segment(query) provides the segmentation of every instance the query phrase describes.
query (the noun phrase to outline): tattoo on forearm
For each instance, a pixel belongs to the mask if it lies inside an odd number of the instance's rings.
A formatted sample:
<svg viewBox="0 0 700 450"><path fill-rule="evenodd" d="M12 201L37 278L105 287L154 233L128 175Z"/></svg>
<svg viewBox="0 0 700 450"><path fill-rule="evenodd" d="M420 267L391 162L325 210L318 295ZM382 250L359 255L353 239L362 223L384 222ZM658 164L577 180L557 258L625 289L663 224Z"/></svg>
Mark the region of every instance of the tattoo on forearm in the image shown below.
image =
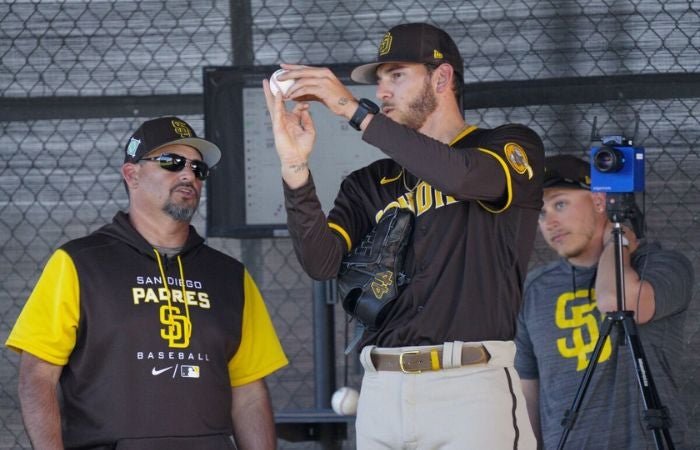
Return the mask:
<svg viewBox="0 0 700 450"><path fill-rule="evenodd" d="M348 104L349 100L348 98L342 97L338 100L338 104L343 105L344 105Z"/></svg>
<svg viewBox="0 0 700 450"><path fill-rule="evenodd" d="M295 173L298 173L303 171L307 169L308 168L308 164L306 163L302 163L298 164L293 164L288 167Z"/></svg>

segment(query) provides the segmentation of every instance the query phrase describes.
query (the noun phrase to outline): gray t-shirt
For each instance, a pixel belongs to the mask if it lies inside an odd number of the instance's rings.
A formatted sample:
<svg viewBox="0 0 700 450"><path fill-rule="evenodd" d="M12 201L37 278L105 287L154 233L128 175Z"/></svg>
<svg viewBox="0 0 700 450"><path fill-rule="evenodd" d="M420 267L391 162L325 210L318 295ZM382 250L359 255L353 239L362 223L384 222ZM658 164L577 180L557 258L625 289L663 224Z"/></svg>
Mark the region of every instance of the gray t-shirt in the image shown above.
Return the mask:
<svg viewBox="0 0 700 450"><path fill-rule="evenodd" d="M544 449L556 448L564 429L561 424L565 412L570 409L599 336L602 318L597 308L594 284L596 268L574 267L562 259L530 272L525 282L523 306L518 319L515 366L522 379L539 379L539 402ZM676 448L683 448L683 439L687 425L677 388L680 361L684 351L683 328L686 309L692 296L693 272L690 261L680 253L661 249L658 244L642 245L632 256L632 264L636 271L654 287L656 310L652 321L637 327L643 349L662 405L668 407L673 424L670 430ZM613 328L604 346L580 408L577 419L566 441L565 449L656 449L651 430L646 429L643 417L643 400L636 378L629 345L620 342L621 324Z"/></svg>

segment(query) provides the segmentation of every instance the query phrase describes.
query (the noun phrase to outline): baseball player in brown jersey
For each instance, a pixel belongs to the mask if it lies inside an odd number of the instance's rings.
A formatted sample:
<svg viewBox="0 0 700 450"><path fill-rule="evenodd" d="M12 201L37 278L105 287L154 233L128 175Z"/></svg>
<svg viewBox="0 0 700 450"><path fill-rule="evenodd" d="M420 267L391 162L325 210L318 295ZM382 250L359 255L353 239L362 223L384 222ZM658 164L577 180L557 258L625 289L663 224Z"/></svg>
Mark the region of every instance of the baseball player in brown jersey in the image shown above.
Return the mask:
<svg viewBox="0 0 700 450"><path fill-rule="evenodd" d="M263 85L272 120L276 147L281 163L289 230L301 265L315 280L336 278L344 255L355 247L390 208L405 208L415 213L414 224L404 270L410 277L381 325L364 333L360 358L365 371L361 389L356 427L358 448L474 449L536 448L517 373L513 369L515 327L523 281L535 237L538 215L542 204L543 152L541 140L533 130L513 123L489 130L464 123L460 103L464 65L455 43L445 31L427 24L415 23L393 27L380 40L377 62L356 67L351 76L357 82L376 83L381 107L366 99L356 99L329 69L283 63L286 73L279 79L296 81L286 93L273 95L266 80ZM332 113L347 118L363 139L389 156L349 175L342 184L333 208L326 218L318 201L308 163L316 134L307 104L299 99L313 99L325 105ZM286 109L284 100L298 100L290 111Z"/></svg>

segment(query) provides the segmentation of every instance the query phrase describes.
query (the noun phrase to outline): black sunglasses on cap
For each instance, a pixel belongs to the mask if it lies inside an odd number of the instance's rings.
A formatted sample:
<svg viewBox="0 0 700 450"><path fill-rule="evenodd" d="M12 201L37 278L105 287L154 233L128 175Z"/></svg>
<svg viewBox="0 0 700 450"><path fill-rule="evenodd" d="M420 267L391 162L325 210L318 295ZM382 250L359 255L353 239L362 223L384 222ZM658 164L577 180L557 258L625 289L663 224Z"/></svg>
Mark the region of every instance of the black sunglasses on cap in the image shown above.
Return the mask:
<svg viewBox="0 0 700 450"><path fill-rule="evenodd" d="M160 167L171 172L178 172L184 169L188 161L191 169L196 178L200 180L205 180L209 174L209 168L207 164L200 160L190 160L180 155L172 153L164 153L158 156L147 158L142 158L138 161L154 161L159 162Z"/></svg>

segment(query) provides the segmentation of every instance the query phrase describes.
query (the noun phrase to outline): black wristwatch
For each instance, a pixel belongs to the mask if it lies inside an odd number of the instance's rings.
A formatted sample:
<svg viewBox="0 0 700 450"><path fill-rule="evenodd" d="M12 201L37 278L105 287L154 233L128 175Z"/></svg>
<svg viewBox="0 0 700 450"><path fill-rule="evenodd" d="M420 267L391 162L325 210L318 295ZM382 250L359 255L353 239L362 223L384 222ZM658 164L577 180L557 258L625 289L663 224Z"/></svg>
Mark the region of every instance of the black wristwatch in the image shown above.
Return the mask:
<svg viewBox="0 0 700 450"><path fill-rule="evenodd" d="M365 98L358 99L359 104L357 109L350 120L349 119L349 124L356 130L361 130L360 126L362 122L369 113L374 114L378 114L380 109L378 105L369 100Z"/></svg>

